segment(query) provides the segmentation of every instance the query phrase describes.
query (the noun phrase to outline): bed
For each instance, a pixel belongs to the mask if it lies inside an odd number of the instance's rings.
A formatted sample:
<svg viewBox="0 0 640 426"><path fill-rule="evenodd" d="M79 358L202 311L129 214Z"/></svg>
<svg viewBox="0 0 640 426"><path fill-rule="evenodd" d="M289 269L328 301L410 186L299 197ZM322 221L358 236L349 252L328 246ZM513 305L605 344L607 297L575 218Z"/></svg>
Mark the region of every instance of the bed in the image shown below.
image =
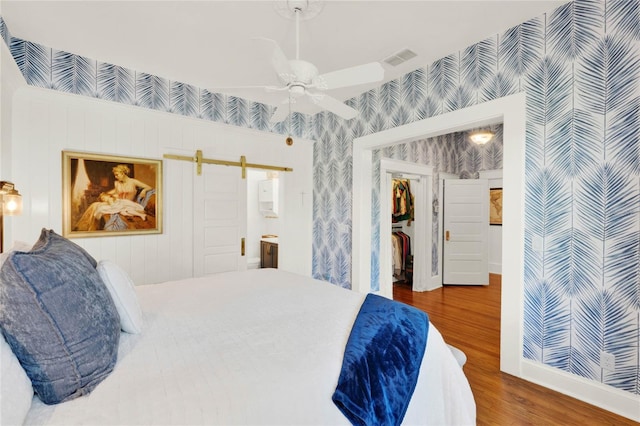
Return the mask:
<svg viewBox="0 0 640 426"><path fill-rule="evenodd" d="M111 372L87 395L54 405L46 405L34 395L23 422L30 425L205 424L244 425L272 424L285 425L321 424L328 425L349 424L348 420L332 400L341 371L345 347L365 296L324 282L275 269L262 269L236 272L135 287L133 297L139 305L141 326L138 332L120 332L117 350L117 361ZM403 420L403 424L465 425L475 423L475 403L466 377L436 328L430 324L418 379ZM7 378L2 376L3 411L14 396L16 388L8 389ZM8 346L4 343L3 364ZM126 315L118 311L124 323Z"/></svg>

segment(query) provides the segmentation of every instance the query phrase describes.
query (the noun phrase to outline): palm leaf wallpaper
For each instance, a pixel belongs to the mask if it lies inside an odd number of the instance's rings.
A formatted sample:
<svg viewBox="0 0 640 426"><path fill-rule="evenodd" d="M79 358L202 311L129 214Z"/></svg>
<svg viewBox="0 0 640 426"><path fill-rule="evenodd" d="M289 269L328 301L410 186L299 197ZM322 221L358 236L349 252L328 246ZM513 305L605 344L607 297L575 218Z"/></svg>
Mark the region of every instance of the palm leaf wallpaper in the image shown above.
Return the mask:
<svg viewBox="0 0 640 426"><path fill-rule="evenodd" d="M134 104L135 92L135 72L120 66L104 63L99 63L97 68L96 95L98 98L126 104Z"/></svg>
<svg viewBox="0 0 640 426"><path fill-rule="evenodd" d="M52 61L53 65L51 71L53 85L53 89L61 91L79 94L86 96L93 96L96 89L96 61L78 55L74 55L66 52L53 50Z"/></svg>
<svg viewBox="0 0 640 426"><path fill-rule="evenodd" d="M199 109L199 92L197 87L182 83L172 81L170 84L170 112L191 117L198 117Z"/></svg>
<svg viewBox="0 0 640 426"><path fill-rule="evenodd" d="M525 173L525 288L523 357L640 396L640 114L640 0L576 0L555 10L490 37L346 102L362 113L348 122L326 112L310 116L295 113L288 122L276 125L268 123L272 107L199 88L65 52L11 36L10 30L0 16L0 33L28 84L227 124L314 139L313 275L344 287L351 286L351 221L352 139L521 91L527 92L527 113ZM481 148L465 143L465 134L446 135L426 140L420 140L374 152L374 182L380 182L379 160L383 156L432 165L435 180L442 171L475 178L480 170L502 168L502 129L498 125L496 142ZM374 186L372 220L372 286L378 286L379 256L379 186ZM600 357L605 351L616 356L615 373L601 368ZM437 241L427 261L431 263L433 275L438 271ZM535 238L543 242L541 251L531 248ZM438 235L437 217L434 213L433 234Z"/></svg>

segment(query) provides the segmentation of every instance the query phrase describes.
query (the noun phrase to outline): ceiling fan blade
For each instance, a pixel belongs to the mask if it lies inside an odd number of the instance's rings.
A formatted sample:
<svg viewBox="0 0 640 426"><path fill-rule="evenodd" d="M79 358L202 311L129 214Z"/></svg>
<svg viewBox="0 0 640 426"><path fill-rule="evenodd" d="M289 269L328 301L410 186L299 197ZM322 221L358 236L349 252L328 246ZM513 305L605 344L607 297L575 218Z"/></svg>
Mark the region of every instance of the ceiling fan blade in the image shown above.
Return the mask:
<svg viewBox="0 0 640 426"><path fill-rule="evenodd" d="M311 93L307 92L312 101L319 106L347 120L354 118L358 115L358 111L348 106L342 102L332 97L325 94L319 93Z"/></svg>
<svg viewBox="0 0 640 426"><path fill-rule="evenodd" d="M260 41L263 45L266 53L267 53L272 66L278 75L284 82L291 82L295 75L286 56L276 41L266 38L258 37L254 39Z"/></svg>
<svg viewBox="0 0 640 426"><path fill-rule="evenodd" d="M375 82L383 80L384 76L384 70L382 66L378 61L370 63L343 69L320 75L313 82L314 86L320 89L327 90Z"/></svg>
<svg viewBox="0 0 640 426"><path fill-rule="evenodd" d="M208 90L211 92L215 92L224 93L228 91L249 91L254 92L257 90L263 90L268 93L279 91L287 90L286 86L282 87L267 85L249 85L247 86L239 86L219 87L209 88Z"/></svg>

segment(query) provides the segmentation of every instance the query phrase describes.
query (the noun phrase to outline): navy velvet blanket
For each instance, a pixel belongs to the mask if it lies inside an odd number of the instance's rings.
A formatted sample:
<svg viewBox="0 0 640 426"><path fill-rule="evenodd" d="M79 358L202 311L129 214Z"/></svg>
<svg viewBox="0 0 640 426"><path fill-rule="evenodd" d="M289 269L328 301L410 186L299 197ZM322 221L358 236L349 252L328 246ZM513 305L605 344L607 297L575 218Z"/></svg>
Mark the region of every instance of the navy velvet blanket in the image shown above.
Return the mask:
<svg viewBox="0 0 640 426"><path fill-rule="evenodd" d="M353 425L397 425L402 422L417 382L420 367L425 350L429 324L427 314L408 305L390 300L380 296L368 294L363 303L352 328L345 350L342 367L337 387L332 399L337 406Z"/></svg>

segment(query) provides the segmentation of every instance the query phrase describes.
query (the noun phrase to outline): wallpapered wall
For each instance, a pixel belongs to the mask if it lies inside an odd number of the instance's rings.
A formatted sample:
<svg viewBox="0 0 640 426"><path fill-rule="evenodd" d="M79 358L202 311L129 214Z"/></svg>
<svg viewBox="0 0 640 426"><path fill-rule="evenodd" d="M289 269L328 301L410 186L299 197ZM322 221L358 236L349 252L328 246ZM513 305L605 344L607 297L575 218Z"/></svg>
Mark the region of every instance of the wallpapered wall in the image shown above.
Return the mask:
<svg viewBox="0 0 640 426"><path fill-rule="evenodd" d="M313 270L316 277L330 277L335 284L349 286L351 269L351 145L354 138L522 91L527 91L525 259L524 357L640 396L640 216L639 205L640 63L640 0L577 0L554 11L507 30L348 101L361 115L347 122L325 112L312 117L296 114L293 121L293 133L316 140L314 155L314 217ZM98 62L13 38L0 18L0 31L29 84L102 98L262 130L283 131L268 124L271 107L213 93L184 84ZM600 367L601 350L616 356L616 372L610 372ZM542 251L532 250L533 239L541 243ZM378 228L379 217L373 216L372 231ZM377 259L378 245L372 245L372 258Z"/></svg>
<svg viewBox="0 0 640 426"><path fill-rule="evenodd" d="M29 85L40 87L132 105L170 113L248 128L285 134L290 128L293 135L307 138L311 136L311 117L305 114L293 113L290 121L273 124L268 121L276 107L232 96L212 92L181 82L103 62L14 37L10 35L10 30L4 20L0 16L0 34L10 49L12 55Z"/></svg>
<svg viewBox="0 0 640 426"><path fill-rule="evenodd" d="M342 171L352 159L344 157L353 138L525 90L527 94L527 112L525 252L525 304L524 357L639 395L640 391L640 221L638 179L640 172L639 67L640 2L636 0L577 1L461 50L350 101L362 114L348 123L326 123L318 138L323 147L322 166L316 166L315 187L317 204L334 203L337 209L318 209L314 221L318 230L350 209L341 205L345 186L334 187L330 174ZM327 264L339 270L348 268L347 254L351 252L346 240L341 247L318 232L314 239L314 254L320 257L315 271ZM372 272L377 270L378 216L372 216ZM616 372L600 368L601 350L616 356ZM533 239L541 241L542 251L532 250ZM351 225L348 217L337 223L348 229Z"/></svg>

